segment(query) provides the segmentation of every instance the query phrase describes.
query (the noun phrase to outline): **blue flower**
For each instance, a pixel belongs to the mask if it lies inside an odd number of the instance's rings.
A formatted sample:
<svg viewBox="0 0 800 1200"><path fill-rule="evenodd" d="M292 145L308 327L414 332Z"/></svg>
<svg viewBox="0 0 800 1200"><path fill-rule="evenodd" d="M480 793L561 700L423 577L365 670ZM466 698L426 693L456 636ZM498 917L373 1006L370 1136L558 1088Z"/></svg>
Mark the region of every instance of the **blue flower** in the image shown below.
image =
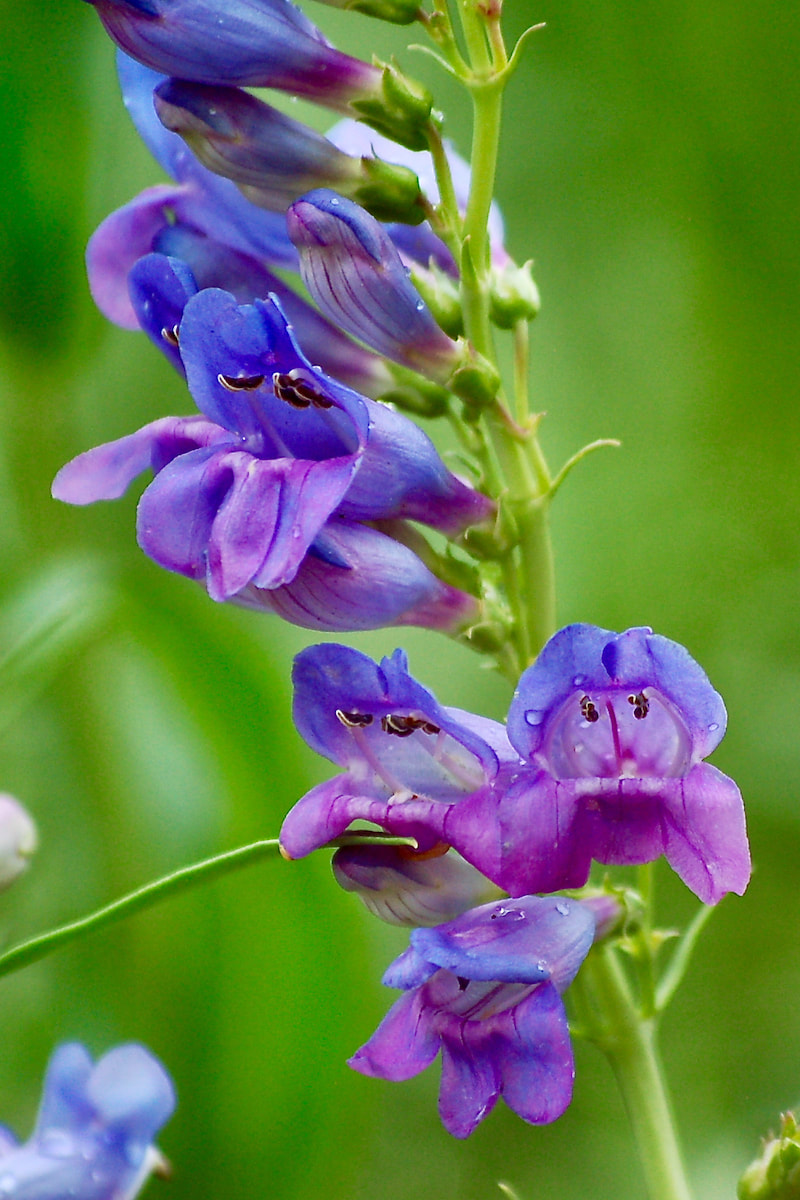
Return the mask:
<svg viewBox="0 0 800 1200"><path fill-rule="evenodd" d="M501 797L499 808L502 866L498 882L513 892L583 886L593 858L605 864L644 864L664 854L676 872L704 903L716 903L728 890L743 894L749 880L750 862L741 794L733 781L702 760L716 748L726 729L726 708L700 667L682 646L643 627L617 634L588 624L565 627L547 643L536 662L522 675L507 718L509 738L526 763L517 780Z"/></svg>
<svg viewBox="0 0 800 1200"><path fill-rule="evenodd" d="M590 948L596 930L592 909L566 898L525 896L521 899L484 905L438 927L413 930L410 948L386 970L384 984L405 990L371 1038L349 1061L361 1073L394 1081L407 1080L427 1068L441 1050L443 1060L438 1112L446 1129L456 1137L468 1137L501 1097L523 1119L534 1124L550 1123L562 1114L571 1101L574 1070L568 1027L561 995L573 979Z"/></svg>
<svg viewBox="0 0 800 1200"><path fill-rule="evenodd" d="M8 1131L0 1130L0 1196L28 1200L134 1200L150 1174L163 1160L151 1143L176 1107L172 1083L162 1065L143 1046L124 1044L105 1054L95 1065L82 1045L73 1043L60 1046L50 1059L35 1129L29 1141L19 1145Z"/></svg>
<svg viewBox="0 0 800 1200"><path fill-rule="evenodd" d="M397 249L385 228L355 203L326 189L316 189L292 204L287 213L287 228L300 256L301 275L309 291L325 315L373 349L404 366L421 372L444 384L463 360L463 349L442 331L411 281Z"/></svg>
<svg viewBox="0 0 800 1200"><path fill-rule="evenodd" d="M378 663L349 647L327 644L308 648L296 657L294 668L294 720L299 732L313 749L343 767L345 772L314 788L295 805L284 821L279 840L288 857L299 858L344 833L354 821L366 820L393 834L414 838L423 853L448 843L489 879L497 869L493 790L518 761L502 725L455 708L445 708L409 674L406 656L401 649ZM471 820L459 822L457 837L452 834L452 816L465 804L469 804Z"/></svg>
<svg viewBox="0 0 800 1200"><path fill-rule="evenodd" d="M382 70L337 51L290 0L91 0L108 33L127 54L158 72L194 82L278 88L346 112L352 103L381 97Z"/></svg>
<svg viewBox="0 0 800 1200"><path fill-rule="evenodd" d="M57 498L80 504L120 496L134 477L150 465L156 477L142 496L138 512L139 545L160 565L205 583L211 598L281 609L287 619L316 628L374 628L389 621L456 629L476 616L476 601L439 581L401 541L361 522L423 521L451 535L491 514L492 503L448 472L429 439L408 419L355 393L314 368L301 353L275 301L239 306L226 291L207 289L188 298L180 325L179 351L192 393L205 418L168 418L157 421L134 434L83 454L60 471L52 490ZM266 595L293 583L306 568L294 594ZM324 622L325 601L330 601L332 621ZM378 567L371 574L369 558L374 554ZM321 565L316 572L308 556Z"/></svg>

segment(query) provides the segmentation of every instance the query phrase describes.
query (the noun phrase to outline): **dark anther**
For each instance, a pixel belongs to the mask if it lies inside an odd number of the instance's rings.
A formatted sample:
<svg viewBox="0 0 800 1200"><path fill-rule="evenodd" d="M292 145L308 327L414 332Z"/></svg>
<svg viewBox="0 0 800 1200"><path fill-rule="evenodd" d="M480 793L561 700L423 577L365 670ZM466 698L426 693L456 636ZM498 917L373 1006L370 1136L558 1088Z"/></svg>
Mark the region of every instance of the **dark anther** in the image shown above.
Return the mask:
<svg viewBox="0 0 800 1200"><path fill-rule="evenodd" d="M346 728L359 728L369 726L373 721L373 716L369 714L363 714L355 712L348 712L338 709L334 711L337 718Z"/></svg>
<svg viewBox="0 0 800 1200"><path fill-rule="evenodd" d="M422 732L431 735L435 735L440 733L440 727L430 722L423 722L421 726Z"/></svg>
<svg viewBox="0 0 800 1200"><path fill-rule="evenodd" d="M179 326L176 324L170 328L164 327L161 331L161 335L162 339L174 347L179 347Z"/></svg>
<svg viewBox="0 0 800 1200"><path fill-rule="evenodd" d="M264 383L265 375L235 377L218 374L217 378L220 384L227 390L232 392L245 391L255 391Z"/></svg>
<svg viewBox="0 0 800 1200"><path fill-rule="evenodd" d="M424 723L413 717L392 714L381 718L381 727L384 732L403 738L410 736Z"/></svg>
<svg viewBox="0 0 800 1200"><path fill-rule="evenodd" d="M581 713L585 720L590 723L594 723L599 720L600 715L593 701L586 694L581 698L580 705Z"/></svg>
<svg viewBox="0 0 800 1200"><path fill-rule="evenodd" d="M634 718L640 720L645 718L649 711L649 700L643 691L642 692L628 696L628 703L634 706Z"/></svg>
<svg viewBox="0 0 800 1200"><path fill-rule="evenodd" d="M298 409L305 409L311 406L326 409L332 407L332 402L301 375L299 369L294 369L288 373L275 372L272 377L273 387L277 397Z"/></svg>
<svg viewBox="0 0 800 1200"><path fill-rule="evenodd" d="M457 977L458 986L460 991L463 992L466 990L469 985L470 981L468 979L461 977Z"/></svg>

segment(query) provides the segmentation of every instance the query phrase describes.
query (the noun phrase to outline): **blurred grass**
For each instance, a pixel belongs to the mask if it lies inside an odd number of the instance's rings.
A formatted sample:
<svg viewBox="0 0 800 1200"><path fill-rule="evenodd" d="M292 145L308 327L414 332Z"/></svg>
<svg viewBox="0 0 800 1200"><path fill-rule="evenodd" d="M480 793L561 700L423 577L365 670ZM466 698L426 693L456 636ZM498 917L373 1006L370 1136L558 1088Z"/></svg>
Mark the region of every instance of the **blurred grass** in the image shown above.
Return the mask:
<svg viewBox="0 0 800 1200"><path fill-rule="evenodd" d="M549 412L543 437L555 465L591 438L621 436L624 448L592 456L564 487L554 514L561 620L591 620L615 629L645 622L689 645L727 699L731 730L714 761L738 778L748 803L756 872L746 900L728 899L713 920L664 1029L664 1047L699 1196L723 1198L778 1111L800 1098L798 915L798 599L798 185L800 11L770 0L753 13L739 0L598 5L586 0L518 0L507 16L510 29L545 20L509 93L499 187L512 253L535 256L545 307L532 333L534 401ZM138 336L107 328L90 304L81 267L84 242L101 217L158 177L119 105L111 51L88 4L59 0L22 5L0 0L8 52L0 60L3 184L0 190L0 547L5 565L0 582L0 784L31 806L43 843L32 873L1 901L0 934L8 944L82 912L183 861L277 831L283 812L326 768L298 742L289 717L288 666L308 635L256 615L215 606L187 582L161 574L136 551L132 527L135 498L79 512L49 501L51 475L71 454L187 404L181 383ZM447 1138L434 1115L437 1071L396 1087L357 1077L344 1064L388 1005L377 979L403 937L370 924L317 861L256 868L94 938L5 982L0 997L0 1119L28 1131L44 1062L55 1040L83 1037L96 1053L124 1037L146 1040L174 1072L182 1103L161 1142L177 1168L168 1195L237 1197L487 1200L507 1178L522 1200L644 1195L620 1106L604 1063L579 1046L576 1102L552 1128L532 1132L501 1107L465 1145ZM503 716L506 688L464 652L420 632L383 632L350 639L373 655L406 644L418 673L447 702ZM402 47L405 33L317 6L312 16L353 53ZM687 917L691 898L665 870L658 877L666 922ZM445 108L455 92L420 55L402 60L433 83ZM461 112L449 129L465 150L468 124Z"/></svg>

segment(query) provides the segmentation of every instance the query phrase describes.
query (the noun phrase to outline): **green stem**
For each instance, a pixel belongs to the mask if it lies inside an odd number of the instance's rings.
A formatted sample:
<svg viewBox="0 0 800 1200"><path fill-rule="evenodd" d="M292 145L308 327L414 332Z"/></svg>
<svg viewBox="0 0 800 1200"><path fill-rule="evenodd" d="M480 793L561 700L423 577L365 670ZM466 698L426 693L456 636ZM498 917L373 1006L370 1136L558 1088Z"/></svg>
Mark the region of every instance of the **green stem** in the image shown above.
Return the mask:
<svg viewBox="0 0 800 1200"><path fill-rule="evenodd" d="M579 976L592 1008L589 1035L609 1059L628 1112L646 1180L650 1200L692 1200L683 1164L656 1046L656 1022L654 1018L642 1019L635 1006L616 951L611 946L599 946L588 958Z"/></svg>
<svg viewBox="0 0 800 1200"><path fill-rule="evenodd" d="M470 190L464 221L464 235L474 270L462 276L463 303L466 335L479 353L494 363L495 353L489 320L488 279L489 255L488 220L493 197L501 121L503 85L502 81L472 85L474 116Z"/></svg>
<svg viewBox="0 0 800 1200"><path fill-rule="evenodd" d="M179 869L168 875L143 886L89 915L37 936L0 955L0 977L7 975L45 957L73 941L149 908L192 888L267 858L281 857L280 845L277 838L255 842ZM353 834L334 839L323 848L362 844L415 846L413 839L390 837L379 834Z"/></svg>

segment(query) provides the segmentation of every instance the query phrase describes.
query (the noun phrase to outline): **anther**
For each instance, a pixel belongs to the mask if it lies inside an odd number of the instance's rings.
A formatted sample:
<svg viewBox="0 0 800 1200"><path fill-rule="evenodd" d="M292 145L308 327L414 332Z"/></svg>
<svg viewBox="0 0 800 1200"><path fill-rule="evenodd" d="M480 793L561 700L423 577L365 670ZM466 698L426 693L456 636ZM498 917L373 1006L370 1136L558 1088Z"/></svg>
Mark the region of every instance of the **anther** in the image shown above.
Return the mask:
<svg viewBox="0 0 800 1200"><path fill-rule="evenodd" d="M599 719L599 713L594 703L589 696L585 695L580 699L580 705L581 713L585 720L590 723L596 723Z"/></svg>
<svg viewBox="0 0 800 1200"><path fill-rule="evenodd" d="M628 696L628 703L634 706L634 718L640 720L645 718L649 711L649 700L643 691L642 692Z"/></svg>
<svg viewBox="0 0 800 1200"><path fill-rule="evenodd" d="M275 372L272 377L273 388L277 397L298 409L305 409L312 406L325 409L332 407L332 402L301 375L300 370L296 368L287 373Z"/></svg>
<svg viewBox="0 0 800 1200"><path fill-rule="evenodd" d="M422 722L413 717L393 714L381 718L381 727L384 732L403 738L410 736L414 733L416 729L421 727Z"/></svg>
<svg viewBox="0 0 800 1200"><path fill-rule="evenodd" d="M165 327L161 329L161 336L164 341L176 348L179 346L179 325L177 324L169 328Z"/></svg>
<svg viewBox="0 0 800 1200"><path fill-rule="evenodd" d="M348 728L362 728L370 725L373 721L373 716L369 714L363 714L356 712L346 712L337 708L335 715L342 725Z"/></svg>
<svg viewBox="0 0 800 1200"><path fill-rule="evenodd" d="M217 377L219 383L227 390L232 392L247 391L256 391L264 382L266 376L262 375L235 377L219 374Z"/></svg>

